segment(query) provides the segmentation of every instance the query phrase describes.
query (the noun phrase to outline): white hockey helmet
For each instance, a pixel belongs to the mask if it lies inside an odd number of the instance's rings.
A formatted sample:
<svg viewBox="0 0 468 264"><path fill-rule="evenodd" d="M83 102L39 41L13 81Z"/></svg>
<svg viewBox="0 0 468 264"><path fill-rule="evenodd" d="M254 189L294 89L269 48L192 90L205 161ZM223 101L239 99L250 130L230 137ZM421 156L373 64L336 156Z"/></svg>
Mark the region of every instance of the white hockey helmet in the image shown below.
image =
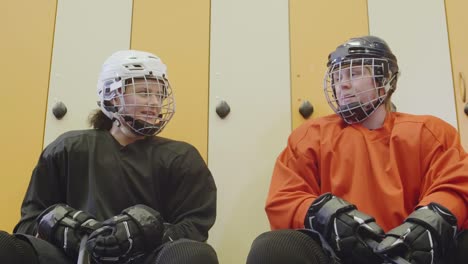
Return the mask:
<svg viewBox="0 0 468 264"><path fill-rule="evenodd" d="M158 57L151 53L147 52L132 50L124 50L113 53L104 63L98 79L97 92L99 100L98 104L105 115L114 120L118 120L120 124L124 124L130 128L133 133L137 135L149 136L159 134L172 117L175 112L175 101L172 90L166 75L167 67ZM128 96L137 95L141 98L152 98L157 97L157 104L151 103L147 100L136 99L130 100ZM156 93L154 89L155 84L158 88ZM138 95L136 86L138 86Z"/></svg>

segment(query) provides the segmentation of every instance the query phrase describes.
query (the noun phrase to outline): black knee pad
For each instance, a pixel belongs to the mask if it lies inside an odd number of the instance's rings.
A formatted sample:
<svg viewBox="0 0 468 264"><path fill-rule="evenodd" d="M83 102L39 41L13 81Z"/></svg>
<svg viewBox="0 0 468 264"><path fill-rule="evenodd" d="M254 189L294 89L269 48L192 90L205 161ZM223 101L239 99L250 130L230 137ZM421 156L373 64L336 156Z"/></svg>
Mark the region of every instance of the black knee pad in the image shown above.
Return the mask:
<svg viewBox="0 0 468 264"><path fill-rule="evenodd" d="M465 230L457 236L457 246L454 253L454 259L453 263L458 264L462 264L467 263L468 257L468 230Z"/></svg>
<svg viewBox="0 0 468 264"><path fill-rule="evenodd" d="M3 231L0 231L0 263L19 263L38 264L38 258L32 246L27 242L23 240L17 238Z"/></svg>
<svg viewBox="0 0 468 264"><path fill-rule="evenodd" d="M185 239L178 240L166 243L160 250L156 258L155 264L218 264L218 260L217 255L215 251L211 246L206 243Z"/></svg>
<svg viewBox="0 0 468 264"><path fill-rule="evenodd" d="M328 264L330 261L319 244L309 236L298 231L292 230L278 230L274 231L268 232L262 234L255 239L252 244L251 249L247 258L247 264Z"/></svg>

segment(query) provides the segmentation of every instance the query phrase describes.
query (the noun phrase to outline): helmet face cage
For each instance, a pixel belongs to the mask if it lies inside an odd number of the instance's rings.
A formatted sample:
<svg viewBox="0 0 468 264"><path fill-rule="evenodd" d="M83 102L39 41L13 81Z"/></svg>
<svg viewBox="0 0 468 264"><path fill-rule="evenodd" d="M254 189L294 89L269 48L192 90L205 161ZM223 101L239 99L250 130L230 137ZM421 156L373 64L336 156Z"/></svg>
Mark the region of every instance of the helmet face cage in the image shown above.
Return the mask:
<svg viewBox="0 0 468 264"><path fill-rule="evenodd" d="M167 79L150 76L143 76L142 78L134 77L129 78L122 81L123 89L117 91L118 100L115 100L114 106L117 111L115 115L119 117L121 122L125 122L132 130L137 135L149 136L157 134L162 130L173 116L175 108L175 103L171 87Z"/></svg>
<svg viewBox="0 0 468 264"><path fill-rule="evenodd" d="M330 64L324 78L324 90L327 101L330 106L335 113L341 116L346 123L350 124L362 122L366 119L384 102L389 90L392 89L392 82L393 78L389 68L389 63L387 59L371 57L361 57L359 58L352 58L340 60ZM340 104L339 99L335 88L347 85L346 96L353 98L350 103ZM357 81L364 79L372 79L368 87L355 87Z"/></svg>
<svg viewBox="0 0 468 264"><path fill-rule="evenodd" d="M127 50L117 52L107 59L100 74L97 89L99 100L98 104L103 112L112 120L116 120L130 129L135 135L146 136L151 136L160 133L172 117L175 112L175 101L171 86L166 76L166 67L159 58L150 53L146 52L131 50Z"/></svg>

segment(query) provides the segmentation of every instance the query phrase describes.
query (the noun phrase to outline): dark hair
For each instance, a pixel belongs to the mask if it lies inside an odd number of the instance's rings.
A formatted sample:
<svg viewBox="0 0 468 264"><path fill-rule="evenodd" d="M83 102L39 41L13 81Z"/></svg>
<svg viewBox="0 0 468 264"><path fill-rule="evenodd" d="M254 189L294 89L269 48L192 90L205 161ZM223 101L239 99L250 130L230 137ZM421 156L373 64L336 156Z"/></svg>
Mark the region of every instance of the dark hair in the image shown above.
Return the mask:
<svg viewBox="0 0 468 264"><path fill-rule="evenodd" d="M113 124L113 121L103 113L101 109L97 109L90 114L88 121L90 125L91 126L96 129L110 130Z"/></svg>

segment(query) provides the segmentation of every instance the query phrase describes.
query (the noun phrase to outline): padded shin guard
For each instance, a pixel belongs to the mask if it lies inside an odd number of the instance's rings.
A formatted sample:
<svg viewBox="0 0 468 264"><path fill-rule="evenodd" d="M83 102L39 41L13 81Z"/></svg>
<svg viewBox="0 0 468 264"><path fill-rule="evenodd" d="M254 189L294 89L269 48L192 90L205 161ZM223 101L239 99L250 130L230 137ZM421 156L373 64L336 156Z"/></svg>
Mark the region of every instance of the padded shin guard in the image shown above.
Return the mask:
<svg viewBox="0 0 468 264"><path fill-rule="evenodd" d="M168 242L160 249L155 262L151 262L149 263L162 264L218 264L218 260L217 255L215 251L211 246L206 243L185 239L182 239L171 242Z"/></svg>
<svg viewBox="0 0 468 264"><path fill-rule="evenodd" d="M330 263L330 259L326 256L324 251L318 243L310 237L298 231L292 230L278 230L264 233L257 237L252 244L250 252L247 258L247 264L326 264Z"/></svg>
<svg viewBox="0 0 468 264"><path fill-rule="evenodd" d="M38 258L32 246L27 242L17 238L3 231L0 231L0 263L18 263L38 264Z"/></svg>
<svg viewBox="0 0 468 264"><path fill-rule="evenodd" d="M468 257L468 230L465 230L458 236L457 241L457 247L454 254L454 264L463 264L467 263Z"/></svg>

